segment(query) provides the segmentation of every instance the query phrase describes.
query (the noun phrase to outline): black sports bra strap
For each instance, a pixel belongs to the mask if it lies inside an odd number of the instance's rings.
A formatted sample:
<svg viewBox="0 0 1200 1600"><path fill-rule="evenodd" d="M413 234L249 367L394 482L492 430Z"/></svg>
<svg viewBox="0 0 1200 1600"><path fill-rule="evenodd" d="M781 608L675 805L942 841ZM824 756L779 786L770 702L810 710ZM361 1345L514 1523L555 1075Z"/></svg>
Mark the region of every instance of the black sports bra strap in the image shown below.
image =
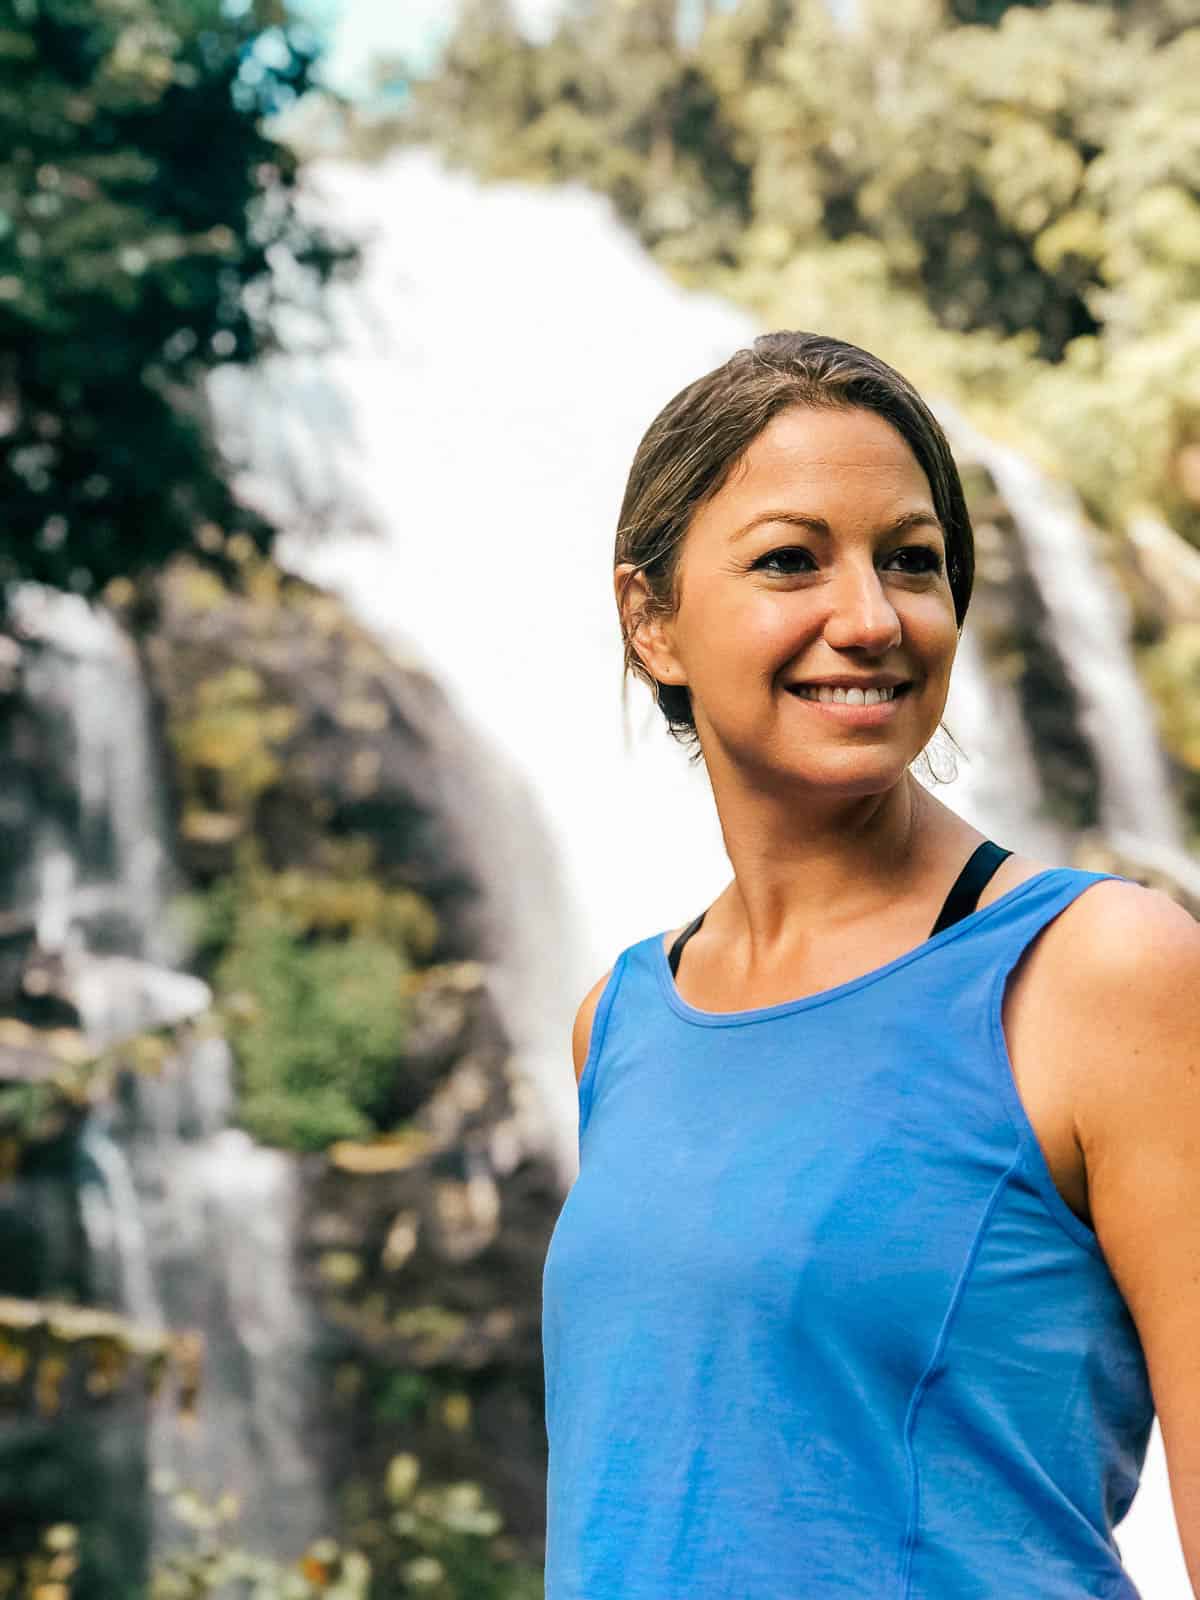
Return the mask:
<svg viewBox="0 0 1200 1600"><path fill-rule="evenodd" d="M676 974L683 946L687 939L691 937L698 929L703 921L706 911L702 911L696 918L683 929L673 944L669 953L668 959L672 976Z"/></svg>
<svg viewBox="0 0 1200 1600"><path fill-rule="evenodd" d="M930 934L930 938L969 914L976 908L978 897L999 866L1012 852L986 839L977 847L962 868L948 894ZM681 931L670 949L668 960L672 976L676 975L684 943L701 927L706 911L702 912Z"/></svg>
<svg viewBox="0 0 1200 1600"><path fill-rule="evenodd" d="M929 937L935 935L972 912L976 907L980 893L1000 865L1012 852L986 839L975 850L964 865L949 892Z"/></svg>

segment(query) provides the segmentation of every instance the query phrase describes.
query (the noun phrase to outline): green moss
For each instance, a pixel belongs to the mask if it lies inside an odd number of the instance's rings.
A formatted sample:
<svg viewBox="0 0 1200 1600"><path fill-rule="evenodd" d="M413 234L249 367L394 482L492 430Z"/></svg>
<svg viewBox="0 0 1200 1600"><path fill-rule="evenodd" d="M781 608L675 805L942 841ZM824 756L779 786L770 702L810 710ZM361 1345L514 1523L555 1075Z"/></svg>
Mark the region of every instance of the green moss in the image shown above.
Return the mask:
<svg viewBox="0 0 1200 1600"><path fill-rule="evenodd" d="M239 923L250 917L270 917L288 926L298 938L335 939L374 937L400 951L408 963L426 963L435 949L440 932L437 914L429 901L415 891L381 885L374 865L374 842L360 836L330 842L325 870L291 868L273 873L263 866L260 848L251 837L237 845L234 871L215 880L207 890L180 897L176 912L196 960L204 970L212 970L235 940Z"/></svg>
<svg viewBox="0 0 1200 1600"><path fill-rule="evenodd" d="M422 1415L435 1396L430 1378L425 1374L413 1370L384 1374L378 1396L372 1409L380 1422L405 1423Z"/></svg>
<svg viewBox="0 0 1200 1600"><path fill-rule="evenodd" d="M271 703L261 675L245 665L235 665L202 680L195 687L191 714L173 720L169 732L189 800L206 803L204 807L243 816L249 815L258 796L280 777L282 768L276 747L289 737L298 722L298 712L290 706Z"/></svg>
<svg viewBox="0 0 1200 1600"><path fill-rule="evenodd" d="M402 951L372 935L358 935L336 942L312 942L272 906L240 906L232 940L214 975L238 1065L242 1096L239 1120L260 1140L306 1150L321 1149L338 1138L363 1138L382 1125L405 1040L408 1009L401 985L408 968Z"/></svg>

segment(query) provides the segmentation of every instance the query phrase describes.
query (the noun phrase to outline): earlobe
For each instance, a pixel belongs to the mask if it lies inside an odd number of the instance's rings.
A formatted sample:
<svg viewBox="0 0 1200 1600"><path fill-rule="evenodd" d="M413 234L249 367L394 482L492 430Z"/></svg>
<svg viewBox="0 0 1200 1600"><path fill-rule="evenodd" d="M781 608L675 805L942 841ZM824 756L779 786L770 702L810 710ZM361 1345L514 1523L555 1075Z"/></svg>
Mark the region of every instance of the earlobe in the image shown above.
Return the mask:
<svg viewBox="0 0 1200 1600"><path fill-rule="evenodd" d="M676 664L664 650L660 640L655 639L650 649L634 646L647 672L662 686L672 686L677 669ZM642 634L651 630L652 624L647 624Z"/></svg>
<svg viewBox="0 0 1200 1600"><path fill-rule="evenodd" d="M673 687L679 668L664 634L663 619L653 615L643 619L637 627L635 647L648 673L661 685Z"/></svg>

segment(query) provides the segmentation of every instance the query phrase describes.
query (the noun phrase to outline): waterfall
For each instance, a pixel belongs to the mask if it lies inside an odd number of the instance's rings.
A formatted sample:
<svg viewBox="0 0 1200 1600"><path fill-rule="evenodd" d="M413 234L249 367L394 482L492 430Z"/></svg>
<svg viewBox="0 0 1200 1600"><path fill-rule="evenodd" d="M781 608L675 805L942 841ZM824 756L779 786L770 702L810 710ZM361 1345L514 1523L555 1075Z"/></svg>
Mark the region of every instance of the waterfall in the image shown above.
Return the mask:
<svg viewBox="0 0 1200 1600"><path fill-rule="evenodd" d="M87 1121L80 1141L77 1169L81 1211L93 1274L93 1294L96 1301L116 1307L141 1326L160 1331L165 1324L148 1257L141 1210L126 1155L113 1140L97 1114Z"/></svg>
<svg viewBox="0 0 1200 1600"><path fill-rule="evenodd" d="M422 151L400 150L375 168L323 162L310 170L307 205L370 241L360 279L329 290L334 347L315 356L297 347L249 372L233 365L214 374L209 394L244 497L284 519L283 561L337 591L376 632L431 662L462 708L519 767L541 799L540 825L562 862L579 947L559 985L581 993L631 938L687 919L724 885L723 852L703 775L684 769L638 689L638 729L622 728L616 708L621 660L608 561L622 482L637 438L656 408L687 380L750 340L756 330L744 313L710 298L685 294L655 269L604 200L574 185L546 193L511 184L480 186ZM1081 730L1101 776L1102 827L1109 837L1190 875L1151 708L1134 669L1125 610L1091 543L1076 499L1009 449L983 437L949 403L936 406L961 458L982 462L1003 494L1081 709ZM1069 860L1070 833L1053 818L1015 692L983 663L968 615L945 719L966 752L945 798L969 820L1027 854ZM535 1076L545 1100L574 1113L560 1093L565 1000L558 1003ZM629 837L670 841L644 875L630 870ZM332 501L342 536L313 542L306 531ZM479 295L476 262L486 254L489 294Z"/></svg>
<svg viewBox="0 0 1200 1600"><path fill-rule="evenodd" d="M321 1454L322 1374L316 1315L301 1287L296 1252L301 1160L290 1153L261 1146L226 1120L232 1105L231 1062L223 1040L200 1038L174 1056L158 1075L137 1078L123 1136L137 1184L141 1214L165 1321L174 1330L199 1330L204 1340L204 1363L197 1423L187 1431L161 1406L151 1420L151 1459L161 1481L198 1492L208 1504L229 1492L238 1500L237 1542L261 1553L297 1558L313 1539L331 1531L334 1516ZM156 1505L155 1547L168 1548L181 1537L167 1498Z"/></svg>
<svg viewBox="0 0 1200 1600"><path fill-rule="evenodd" d="M71 1000L87 1043L97 1053L146 1029L176 1027L176 1042L157 1072L125 1074L115 1102L92 1110L76 1146L73 1181L87 1255L84 1278L92 1302L116 1308L143 1326L201 1333L205 1350L199 1424L188 1434L165 1402L152 1410L148 1457L152 1473L211 1501L231 1491L242 1504L236 1538L250 1550L295 1558L334 1521L319 1449L319 1333L301 1287L295 1258L299 1157L259 1146L228 1123L233 1107L232 1063L226 1042L193 1026L213 998L206 983L169 965L179 956L169 917L169 896L178 883L166 824L161 767L136 650L111 616L77 598L26 585L13 598L14 627L24 646L23 695L42 740L35 767L44 789L27 808L28 862L10 886L10 897L35 940L35 960L52 959L60 993ZM162 1550L186 1538L166 1498L155 1504L153 1547ZM25 1205L45 1209L45 1198L30 1194Z"/></svg>
<svg viewBox="0 0 1200 1600"><path fill-rule="evenodd" d="M958 644L944 721L957 744L966 752L965 764L959 760L949 799L950 806L996 840L1020 839L1022 850L1050 861L1067 859L1071 850L1067 830L1047 816L1046 797L1015 691L1009 682L989 676L969 619Z"/></svg>
<svg viewBox="0 0 1200 1600"><path fill-rule="evenodd" d="M1167 857L1184 857L1181 821L1170 788L1166 761L1157 737L1154 710L1137 675L1129 642L1130 610L1090 543L1081 501L1068 484L1052 479L1013 449L983 436L943 400L936 409L959 460L975 460L986 468L1013 517L1069 679L1078 697L1083 728L1101 772L1101 823L1106 834L1126 839L1136 854L1139 845Z"/></svg>
<svg viewBox="0 0 1200 1600"><path fill-rule="evenodd" d="M657 269L605 200L575 185L546 190L511 184L484 186L411 148L370 167L326 162L309 167L302 204L367 241L362 275L328 292L334 348L313 356L298 335L252 373L232 366L213 374L208 393L244 498L286 521L279 557L302 574L337 591L378 636L423 659L512 770L501 786L511 805L487 820L494 875L516 881L514 948L541 985L537 1013L524 1015L524 1063L552 1124L566 1179L574 1173L575 1097L569 1062L569 1024L581 997L626 943L691 919L724 885L729 875L707 781L671 743L647 695L635 685L628 726L619 707L621 654L611 576L612 542L625 474L638 439L660 405L758 331L743 313L713 298L685 293ZM1069 494L941 408L958 448L974 450L1004 494L1078 694L1101 782L1104 826L1164 852L1178 851L1178 833L1149 708L1134 675L1123 615ZM1071 838L1049 818L1035 759L1012 687L990 678L967 621L945 720L968 756L944 798L978 827L1026 854L1067 861ZM1119 1534L1128 1567L1161 1600L1189 1600L1156 1428L1140 1493ZM541 847L561 869L572 926L558 936L540 901ZM348 531L316 542L307 535L322 519ZM511 1004L529 1006L516 957Z"/></svg>
<svg viewBox="0 0 1200 1600"><path fill-rule="evenodd" d="M147 696L135 649L110 615L77 596L26 583L14 590L10 623L24 644L26 697L37 707L48 745L48 779L57 793L33 808L25 871L11 897L15 906L36 908L40 947L56 950L68 942L67 925L76 921L87 927L92 948L120 948L156 963L169 964L179 956L165 912L169 894L178 886L170 864L161 769L154 746Z"/></svg>

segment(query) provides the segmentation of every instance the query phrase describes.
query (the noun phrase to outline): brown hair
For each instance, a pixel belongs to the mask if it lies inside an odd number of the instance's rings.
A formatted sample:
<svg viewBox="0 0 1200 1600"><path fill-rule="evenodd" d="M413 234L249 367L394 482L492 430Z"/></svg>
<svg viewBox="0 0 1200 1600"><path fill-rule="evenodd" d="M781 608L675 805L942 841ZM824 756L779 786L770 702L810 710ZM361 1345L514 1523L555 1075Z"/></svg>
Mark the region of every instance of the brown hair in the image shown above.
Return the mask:
<svg viewBox="0 0 1200 1600"><path fill-rule="evenodd" d="M678 574L683 541L695 510L721 489L754 440L778 413L790 407L865 409L882 416L903 436L926 475L946 538L947 574L961 631L974 580L974 538L960 477L944 432L919 394L900 373L872 354L846 341L809 332L779 331L761 335L721 365L682 389L653 419L635 453L621 506L613 567L628 561L643 572L649 595L634 617L620 607L624 646L623 695L631 672L648 684L674 738L701 756L688 687L662 684L652 677L632 645L639 623L651 615L672 615L678 604Z"/></svg>

